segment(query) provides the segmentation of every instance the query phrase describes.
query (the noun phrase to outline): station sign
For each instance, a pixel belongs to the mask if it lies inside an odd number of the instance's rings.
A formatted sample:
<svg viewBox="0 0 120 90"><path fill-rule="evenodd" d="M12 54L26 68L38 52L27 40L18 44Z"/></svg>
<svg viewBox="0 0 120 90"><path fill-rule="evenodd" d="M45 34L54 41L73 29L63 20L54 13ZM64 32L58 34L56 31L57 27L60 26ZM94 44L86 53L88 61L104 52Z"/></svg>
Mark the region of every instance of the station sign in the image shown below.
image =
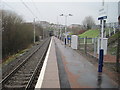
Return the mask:
<svg viewBox="0 0 120 90"><path fill-rule="evenodd" d="M99 15L98 20L107 19L106 10L104 6L102 6L99 11Z"/></svg>
<svg viewBox="0 0 120 90"><path fill-rule="evenodd" d="M106 14L105 8L103 6L99 11L99 16L102 16Z"/></svg>
<svg viewBox="0 0 120 90"><path fill-rule="evenodd" d="M99 17L98 20L107 19L107 16L101 16L103 17Z"/></svg>

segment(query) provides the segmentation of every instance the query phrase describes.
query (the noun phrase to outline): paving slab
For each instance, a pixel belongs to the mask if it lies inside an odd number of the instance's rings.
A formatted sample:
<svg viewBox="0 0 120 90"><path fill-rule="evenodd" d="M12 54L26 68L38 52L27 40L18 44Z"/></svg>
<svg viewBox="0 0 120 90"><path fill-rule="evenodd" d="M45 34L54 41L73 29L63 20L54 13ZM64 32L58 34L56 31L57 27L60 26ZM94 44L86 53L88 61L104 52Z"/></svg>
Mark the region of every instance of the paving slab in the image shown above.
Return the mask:
<svg viewBox="0 0 120 90"><path fill-rule="evenodd" d="M42 85L41 89L42 88L60 88L59 79L58 71L57 60L56 56L55 45L54 40L52 40L52 44L50 49L50 53L49 54L46 68L44 77Z"/></svg>
<svg viewBox="0 0 120 90"><path fill-rule="evenodd" d="M52 36L52 39L46 55L45 60L43 64L43 66L41 72L39 76L38 81L36 85L35 90L37 90L47 88L60 88L59 77L58 69L57 62L56 54L55 45L55 44Z"/></svg>

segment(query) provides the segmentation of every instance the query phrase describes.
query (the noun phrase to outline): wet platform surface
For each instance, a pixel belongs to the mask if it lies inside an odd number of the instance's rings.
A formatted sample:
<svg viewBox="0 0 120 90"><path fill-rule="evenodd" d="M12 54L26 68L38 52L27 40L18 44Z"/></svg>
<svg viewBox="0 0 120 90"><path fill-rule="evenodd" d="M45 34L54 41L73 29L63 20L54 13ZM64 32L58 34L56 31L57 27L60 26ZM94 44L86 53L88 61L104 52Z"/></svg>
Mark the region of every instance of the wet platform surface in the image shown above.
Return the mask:
<svg viewBox="0 0 120 90"><path fill-rule="evenodd" d="M86 59L86 58L81 55L74 50L70 47L67 46L65 47L64 43L58 39L54 37L54 40L57 48L56 48L59 52L59 54L57 54L57 58L59 55L59 59L62 61L61 64L64 64L60 66L63 67L63 65L65 70L60 72L59 70L59 73L63 75L58 75L61 76L60 79L61 80L62 80L61 78L65 76L68 79L64 81L70 84L67 84L69 89L69 87L74 88L118 88L118 85L111 79L105 74L103 73L99 73L97 72L97 68L87 60ZM65 82L61 82L61 86L62 84L63 83ZM59 64L58 65L59 67Z"/></svg>
<svg viewBox="0 0 120 90"><path fill-rule="evenodd" d="M63 42L55 37L52 37L52 39L46 55L45 59L40 75L38 79L38 81L36 85L35 90L40 90L40 88L111 88L116 90L119 86L118 84L114 82L110 77L103 73L99 73L97 72L97 68L84 57L80 54L71 48L72 47L65 46Z"/></svg>

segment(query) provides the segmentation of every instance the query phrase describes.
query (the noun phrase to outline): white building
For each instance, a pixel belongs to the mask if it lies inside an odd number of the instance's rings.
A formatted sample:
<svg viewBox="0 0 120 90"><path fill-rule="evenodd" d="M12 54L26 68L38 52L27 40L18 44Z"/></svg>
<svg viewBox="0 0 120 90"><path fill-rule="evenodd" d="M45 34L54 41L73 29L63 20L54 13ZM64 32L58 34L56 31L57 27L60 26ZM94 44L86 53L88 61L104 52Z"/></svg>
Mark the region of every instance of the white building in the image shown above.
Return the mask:
<svg viewBox="0 0 120 90"><path fill-rule="evenodd" d="M107 2L105 3L105 7L107 18L107 23L119 22L118 21L118 17L120 14L120 1L118 2Z"/></svg>
<svg viewBox="0 0 120 90"><path fill-rule="evenodd" d="M118 13L120 17L120 0L118 3Z"/></svg>
<svg viewBox="0 0 120 90"><path fill-rule="evenodd" d="M41 21L39 22L42 27L45 28L50 26L50 23L46 21Z"/></svg>

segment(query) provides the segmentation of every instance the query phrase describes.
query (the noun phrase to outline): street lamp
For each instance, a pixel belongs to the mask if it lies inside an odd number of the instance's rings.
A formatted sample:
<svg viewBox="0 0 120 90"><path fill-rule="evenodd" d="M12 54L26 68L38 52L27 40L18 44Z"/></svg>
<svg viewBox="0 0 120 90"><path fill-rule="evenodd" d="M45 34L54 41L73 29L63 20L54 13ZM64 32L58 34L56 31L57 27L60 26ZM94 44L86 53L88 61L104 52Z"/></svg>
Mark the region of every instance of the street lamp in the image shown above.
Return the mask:
<svg viewBox="0 0 120 90"><path fill-rule="evenodd" d="M67 30L66 32L67 28L67 17L70 16L74 16L72 14L68 14L68 15L61 14L60 16L64 16L65 18L65 46L66 44L67 36L66 34Z"/></svg>

